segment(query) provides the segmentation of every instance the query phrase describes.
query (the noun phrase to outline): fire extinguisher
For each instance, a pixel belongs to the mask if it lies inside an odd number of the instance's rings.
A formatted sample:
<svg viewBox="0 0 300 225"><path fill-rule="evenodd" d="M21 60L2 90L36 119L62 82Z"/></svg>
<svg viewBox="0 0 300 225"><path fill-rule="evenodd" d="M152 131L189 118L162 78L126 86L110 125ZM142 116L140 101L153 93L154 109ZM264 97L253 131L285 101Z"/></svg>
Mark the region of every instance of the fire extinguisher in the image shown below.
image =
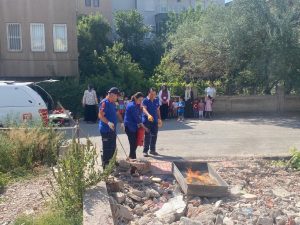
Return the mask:
<svg viewBox="0 0 300 225"><path fill-rule="evenodd" d="M141 128L138 128L137 135L137 146L143 146L144 144L144 137L145 131L143 127L139 127Z"/></svg>

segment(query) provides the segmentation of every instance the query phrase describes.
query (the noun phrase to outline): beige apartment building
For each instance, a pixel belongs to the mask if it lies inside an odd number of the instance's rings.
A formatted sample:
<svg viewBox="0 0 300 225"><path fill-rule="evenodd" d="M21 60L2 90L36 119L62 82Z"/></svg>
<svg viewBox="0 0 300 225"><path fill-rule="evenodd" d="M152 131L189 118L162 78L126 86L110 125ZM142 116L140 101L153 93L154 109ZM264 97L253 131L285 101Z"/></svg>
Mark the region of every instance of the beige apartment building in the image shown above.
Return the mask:
<svg viewBox="0 0 300 225"><path fill-rule="evenodd" d="M0 0L0 79L10 79L39 80L47 78L62 77L78 76L78 58L77 41L76 18L76 2L73 0Z"/></svg>

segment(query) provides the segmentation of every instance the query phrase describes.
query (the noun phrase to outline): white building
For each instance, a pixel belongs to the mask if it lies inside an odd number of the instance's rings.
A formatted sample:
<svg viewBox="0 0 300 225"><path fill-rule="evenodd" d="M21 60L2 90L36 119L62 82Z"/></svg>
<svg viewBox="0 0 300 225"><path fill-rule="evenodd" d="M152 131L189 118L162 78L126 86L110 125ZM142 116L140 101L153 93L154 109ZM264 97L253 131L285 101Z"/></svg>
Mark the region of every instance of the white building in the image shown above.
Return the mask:
<svg viewBox="0 0 300 225"><path fill-rule="evenodd" d="M225 0L77 0L77 6L78 14L88 14L92 13L99 12L105 17L107 18L109 22L113 25L113 16L117 11L136 10L143 15L145 24L152 27L153 30L157 30L157 27L162 20L166 18L167 13L172 12L178 13L182 11L191 8L195 8L198 4L205 8L212 2L218 4L225 5Z"/></svg>

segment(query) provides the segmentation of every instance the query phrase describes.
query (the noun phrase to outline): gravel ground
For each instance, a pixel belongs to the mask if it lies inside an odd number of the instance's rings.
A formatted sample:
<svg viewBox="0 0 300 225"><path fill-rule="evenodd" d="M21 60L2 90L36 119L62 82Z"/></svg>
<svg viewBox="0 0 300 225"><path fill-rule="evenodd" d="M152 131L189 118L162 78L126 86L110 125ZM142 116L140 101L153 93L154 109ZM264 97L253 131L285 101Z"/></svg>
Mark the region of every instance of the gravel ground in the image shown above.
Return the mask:
<svg viewBox="0 0 300 225"><path fill-rule="evenodd" d="M38 176L28 180L23 180L15 183L7 187L3 194L0 194L0 225L4 225L12 224L15 219L19 216L23 214L28 215L33 215L37 214L44 209L49 198L48 194L51 194L51 186L49 181L52 177L51 171L43 171L42 175L38 175Z"/></svg>
<svg viewBox="0 0 300 225"><path fill-rule="evenodd" d="M145 225L163 225L167 224L180 225L232 225L236 224L243 225L300 225L300 171L273 166L270 160L254 158L249 158L245 159L223 160L211 162L214 167L222 178L228 183L230 192L229 196L221 198L189 197L179 191L175 179L167 175L154 175L159 181L152 182L147 177L152 176L140 176L140 178L130 178L130 174L122 173L116 176L121 184L119 189L116 189L114 193L110 192L117 202L113 202L113 208L118 220L118 224ZM180 204L183 207L177 208ZM150 193L154 193L153 197Z"/></svg>

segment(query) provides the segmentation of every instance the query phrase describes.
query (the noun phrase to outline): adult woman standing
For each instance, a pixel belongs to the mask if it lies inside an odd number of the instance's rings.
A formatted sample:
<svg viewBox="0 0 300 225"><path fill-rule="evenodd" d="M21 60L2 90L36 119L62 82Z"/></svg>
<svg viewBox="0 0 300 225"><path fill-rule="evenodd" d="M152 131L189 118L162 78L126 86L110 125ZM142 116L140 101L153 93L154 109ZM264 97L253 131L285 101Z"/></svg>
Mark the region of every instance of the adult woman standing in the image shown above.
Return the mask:
<svg viewBox="0 0 300 225"><path fill-rule="evenodd" d="M82 101L82 104L84 108L84 120L88 123L95 123L97 120L97 109L98 101L97 97L96 92L91 85L88 85L88 89L86 90L85 90Z"/></svg>
<svg viewBox="0 0 300 225"><path fill-rule="evenodd" d="M163 85L162 88L159 93L159 99L160 107L161 119L163 120L167 119L168 115L168 111L170 98L170 94L169 90L168 90L166 85Z"/></svg>
<svg viewBox="0 0 300 225"><path fill-rule="evenodd" d="M143 125L142 120L142 109L141 104L143 100L143 95L141 92L137 92L137 93L133 95L131 101L128 103L126 108L124 121L125 125L125 131L128 137L129 142L130 146L130 151L129 158L132 159L136 159L137 140L138 128L142 127L146 130L148 129Z"/></svg>

